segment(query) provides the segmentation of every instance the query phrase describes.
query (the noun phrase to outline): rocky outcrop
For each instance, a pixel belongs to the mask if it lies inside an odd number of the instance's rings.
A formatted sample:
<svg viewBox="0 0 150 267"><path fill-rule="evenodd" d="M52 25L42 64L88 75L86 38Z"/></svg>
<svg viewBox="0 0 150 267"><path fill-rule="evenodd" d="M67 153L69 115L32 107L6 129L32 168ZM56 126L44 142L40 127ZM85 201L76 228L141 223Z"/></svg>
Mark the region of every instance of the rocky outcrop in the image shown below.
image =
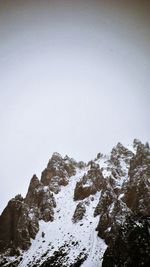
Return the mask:
<svg viewBox="0 0 150 267"><path fill-rule="evenodd" d="M76 171L75 169L76 163L73 159L71 159L67 156L63 159L61 155L58 153L54 153L49 161L49 162L46 169L42 172L41 181L45 186L49 186L50 190L54 192L54 193L58 193L60 191L60 187L62 186L66 186L67 185L69 181L69 177L70 177L73 175L75 175Z"/></svg>
<svg viewBox="0 0 150 267"><path fill-rule="evenodd" d="M116 185L116 187L121 188L125 180L126 182L128 178L128 172L130 164L130 161L133 156L134 156L133 152L126 148L120 143L119 143L112 149L109 162L109 164L111 172L111 176L112 176L114 181Z"/></svg>
<svg viewBox="0 0 150 267"><path fill-rule="evenodd" d="M28 249L30 245L30 238L35 238L36 234L37 233L39 228L38 221L37 217L33 215L31 218L30 214L30 210L29 206L25 203L21 195L17 195L16 197L9 201L9 202L7 206L0 217L0 251L4 251L8 250L8 253L11 255L18 253L18 249L20 248L24 250Z"/></svg>
<svg viewBox="0 0 150 267"><path fill-rule="evenodd" d="M120 166L120 159L124 159L127 164L129 163L131 157L133 157L134 153L132 151L125 147L119 142L116 146L112 149L110 159L114 164L116 166Z"/></svg>
<svg viewBox="0 0 150 267"><path fill-rule="evenodd" d="M79 182L77 182L74 192L74 200L82 200L86 198L91 195L93 195L98 191L100 191L103 187L105 183L104 177L103 177L101 169L100 169L98 164L96 164L93 162L90 163L90 168L87 173L87 174L84 175Z"/></svg>
<svg viewBox="0 0 150 267"><path fill-rule="evenodd" d="M149 145L147 144L145 145L140 142L139 141L137 145L137 139L136 142L136 153L131 160L130 165L129 172L129 176L130 178L125 188L125 198L124 200L127 205L134 213L145 216L150 216L150 164L150 152Z"/></svg>
<svg viewBox="0 0 150 267"><path fill-rule="evenodd" d="M104 255L103 267L113 266L120 267L149 266L150 262L150 235L149 231L150 221L150 179L149 181L150 173L150 152L148 144L144 145L139 140L134 140L135 153L130 160L129 165L129 169L128 176L126 180L122 185L119 195L113 199L111 195L106 194L109 199L107 199L107 204L113 203L113 209L111 212L107 212L101 216L99 224L97 228L100 236L104 238L108 245L108 247ZM100 203L97 209L100 213L103 209ZM115 208L117 202L117 207L118 206L115 214ZM115 198L118 200L116 202Z"/></svg>
<svg viewBox="0 0 150 267"><path fill-rule="evenodd" d="M84 215L86 211L85 203L83 202L79 202L76 207L72 220L74 223L75 223L83 219Z"/></svg>
<svg viewBox="0 0 150 267"><path fill-rule="evenodd" d="M56 206L56 204L55 199L53 194L48 186L44 186L38 179L36 176L37 175L34 175L31 180L29 187L28 192L25 199L25 203L26 203L29 205L30 209L30 216L34 216L35 215L38 219L42 219L45 221L53 221L54 217L54 209Z"/></svg>
<svg viewBox="0 0 150 267"><path fill-rule="evenodd" d="M34 174L31 180L25 200L19 195L14 198L10 201L0 217L0 251L6 252L11 255L17 253L19 249L24 250L28 249L31 243L31 239L34 239L39 229L39 220L43 220L47 222L54 220L54 208L56 207L56 203L54 193L58 193L61 189L61 186L66 186L68 183L69 177L75 174L75 167L77 163L72 159L67 156L63 159L60 154L54 153L49 161L46 169L42 173L41 180Z"/></svg>
<svg viewBox="0 0 150 267"><path fill-rule="evenodd" d="M150 235L149 231L150 225L150 218L146 217L136 219L138 218L132 216L128 217L127 217L124 223L118 227L115 238L111 239L109 243L109 245L105 253L104 254L102 267L108 267L112 266L121 267L127 266L125 267L135 267L133 266L139 267L143 266L144 267L150 266Z"/></svg>

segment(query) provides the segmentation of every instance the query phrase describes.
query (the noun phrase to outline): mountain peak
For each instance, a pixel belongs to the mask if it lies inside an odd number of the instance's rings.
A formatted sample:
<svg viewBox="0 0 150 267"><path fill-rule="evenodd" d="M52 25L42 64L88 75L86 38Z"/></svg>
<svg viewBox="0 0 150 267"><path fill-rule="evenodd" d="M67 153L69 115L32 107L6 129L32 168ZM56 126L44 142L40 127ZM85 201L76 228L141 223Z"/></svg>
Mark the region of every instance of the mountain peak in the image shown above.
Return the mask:
<svg viewBox="0 0 150 267"><path fill-rule="evenodd" d="M89 267L128 266L126 267L134 266L134 260L137 266L147 266L149 258L148 228L150 225L149 219L150 207L149 201L150 197L149 168L150 170L150 152L149 145L144 145L139 140L134 142L137 147L135 154L120 143L116 145L108 156L103 156L100 152L96 158L87 164L83 162L77 162L73 159L66 156L63 158L60 154L55 152L50 159L47 166L43 171L40 179L34 174L31 179L26 197L18 195L10 201L0 217L0 266L16 266L20 267L33 266L37 266L41 267L48 266L68 267L77 266ZM135 237L134 245L137 248L131 247L130 235ZM140 256L137 263L136 254L136 250ZM124 249L120 250L120 244L124 244ZM141 241L138 241L138 234ZM130 261L126 262L129 257Z"/></svg>

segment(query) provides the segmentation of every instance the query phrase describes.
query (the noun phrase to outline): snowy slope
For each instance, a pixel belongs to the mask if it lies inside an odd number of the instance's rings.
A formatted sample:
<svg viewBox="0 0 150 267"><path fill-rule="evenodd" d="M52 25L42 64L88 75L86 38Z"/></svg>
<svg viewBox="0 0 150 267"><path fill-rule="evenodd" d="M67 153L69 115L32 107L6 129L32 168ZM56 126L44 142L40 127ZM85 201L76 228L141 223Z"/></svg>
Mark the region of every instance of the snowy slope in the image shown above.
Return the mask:
<svg viewBox="0 0 150 267"><path fill-rule="evenodd" d="M87 172L88 168L87 167L82 171L78 169L76 175L71 177L68 185L64 187L61 187L61 191L57 194L55 194L56 204L54 222L48 222L40 221L40 228L35 240L32 240L32 244L28 251L23 254L23 258L19 265L21 267L31 266L35 263L40 264L48 258L53 255L55 251L59 250L61 247L65 247L66 257L62 260L69 266L77 259L81 252L86 259L84 263L80 266L87 267L100 267L101 259L106 248L104 241L97 236L97 232L95 230L98 223L99 217L93 217L94 210L99 200L100 192L99 192L93 197L91 202L91 196L84 200L86 207L86 212L84 218L77 223L73 223L72 218L78 201L75 202L73 199L74 193L74 189L77 181Z"/></svg>

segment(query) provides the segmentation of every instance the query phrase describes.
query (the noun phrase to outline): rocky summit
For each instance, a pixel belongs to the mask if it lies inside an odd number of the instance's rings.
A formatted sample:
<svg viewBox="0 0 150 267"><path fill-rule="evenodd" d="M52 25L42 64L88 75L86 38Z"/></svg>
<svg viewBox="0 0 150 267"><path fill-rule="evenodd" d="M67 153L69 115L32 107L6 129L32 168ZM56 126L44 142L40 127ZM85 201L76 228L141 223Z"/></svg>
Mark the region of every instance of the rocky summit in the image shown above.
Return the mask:
<svg viewBox="0 0 150 267"><path fill-rule="evenodd" d="M150 266L150 149L148 143L144 144L135 138L131 147L124 147L120 142L114 147L109 155L105 155L98 153L94 159L87 163L81 161L78 162L67 156L63 157L58 153L54 153L49 161L47 166L43 171L40 179L34 174L31 179L25 199L19 194L10 200L0 217L0 266L37 267L46 267L50 266L65 267L146 267Z"/></svg>

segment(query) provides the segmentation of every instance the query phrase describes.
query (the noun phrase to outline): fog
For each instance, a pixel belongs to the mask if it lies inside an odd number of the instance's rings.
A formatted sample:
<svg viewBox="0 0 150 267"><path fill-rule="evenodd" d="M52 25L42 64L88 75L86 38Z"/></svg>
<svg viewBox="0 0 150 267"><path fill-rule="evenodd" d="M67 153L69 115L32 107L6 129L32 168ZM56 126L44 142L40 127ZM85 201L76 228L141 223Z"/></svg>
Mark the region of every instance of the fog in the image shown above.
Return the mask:
<svg viewBox="0 0 150 267"><path fill-rule="evenodd" d="M108 153L118 141L126 145L132 142L134 138L139 138L144 142L149 141L150 127L149 120L150 104L150 84L149 80L150 72L150 23L149 12L150 8L149 1L119 1L0 1L0 118L1 125L0 138L0 148L1 152L0 165L0 179L1 183L0 190L0 211L2 211L9 199L20 193L25 196L30 179L35 172L40 178L40 173L45 167L53 152L57 151L64 156L68 155L78 160L89 161L99 152Z"/></svg>

